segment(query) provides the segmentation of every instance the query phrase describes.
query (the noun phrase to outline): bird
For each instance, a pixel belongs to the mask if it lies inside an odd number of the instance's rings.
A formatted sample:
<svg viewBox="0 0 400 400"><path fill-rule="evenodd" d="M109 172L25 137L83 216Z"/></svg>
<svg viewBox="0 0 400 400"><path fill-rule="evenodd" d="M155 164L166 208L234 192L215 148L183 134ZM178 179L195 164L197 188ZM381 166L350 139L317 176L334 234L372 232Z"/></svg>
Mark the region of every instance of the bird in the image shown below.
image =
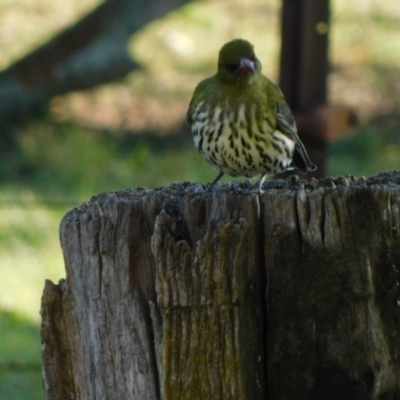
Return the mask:
<svg viewBox="0 0 400 400"><path fill-rule="evenodd" d="M186 117L187 122L190 126L196 148L209 164L220 172L208 188L212 189L225 173L233 177L242 177L252 178L261 175L256 187L262 193L262 186L267 175L274 175L296 167L303 172L313 171L317 168L310 160L306 150L298 135L295 120L280 88L261 72L262 66L254 51L254 47L249 41L242 39L235 39L223 45L219 52L217 72L212 76L203 80L196 86L190 102Z"/></svg>

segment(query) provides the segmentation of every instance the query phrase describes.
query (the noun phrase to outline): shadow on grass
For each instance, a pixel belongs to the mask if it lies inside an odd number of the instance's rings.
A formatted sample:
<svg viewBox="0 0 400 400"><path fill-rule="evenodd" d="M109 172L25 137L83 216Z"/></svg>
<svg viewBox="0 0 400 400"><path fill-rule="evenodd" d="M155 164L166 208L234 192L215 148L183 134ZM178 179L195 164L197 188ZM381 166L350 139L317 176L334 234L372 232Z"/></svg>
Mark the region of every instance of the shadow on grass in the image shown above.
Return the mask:
<svg viewBox="0 0 400 400"><path fill-rule="evenodd" d="M74 206L100 192L116 191L134 187L144 187L149 188L170 185L173 181L209 182L215 178L215 172L198 153L193 144L190 129L184 123L177 130L162 134L152 131L133 132L127 131L106 131L71 123L61 123L46 119L33 121L15 134L15 147L0 155L0 184L3 188L3 194L11 193L3 202L16 203L21 198L25 203L28 196L22 195L32 193L34 202L46 200L48 206ZM400 109L395 109L391 114L373 118L358 129L354 136L331 145L328 160L328 175L371 175L379 171L399 168L397 155L400 150L400 144L398 138Z"/></svg>
<svg viewBox="0 0 400 400"><path fill-rule="evenodd" d="M98 192L120 190L129 187L143 186L147 188L170 184L174 181L187 180L208 181L215 174L195 149L189 128L184 126L176 131L161 135L154 132L114 132L98 130L69 123L57 123L47 120L35 121L21 129L15 137L16 145L0 156L0 184L12 188L18 187L44 197L56 200L82 200Z"/></svg>

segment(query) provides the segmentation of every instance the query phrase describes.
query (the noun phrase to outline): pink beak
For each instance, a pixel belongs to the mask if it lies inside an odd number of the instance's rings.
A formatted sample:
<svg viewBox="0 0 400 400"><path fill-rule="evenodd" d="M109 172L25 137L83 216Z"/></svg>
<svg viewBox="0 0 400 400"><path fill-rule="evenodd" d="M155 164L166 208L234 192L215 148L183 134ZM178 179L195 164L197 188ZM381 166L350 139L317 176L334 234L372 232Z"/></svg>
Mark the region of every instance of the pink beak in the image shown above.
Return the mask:
<svg viewBox="0 0 400 400"><path fill-rule="evenodd" d="M243 73L246 72L254 72L255 70L254 66L254 62L246 58L241 58L239 66L239 71Z"/></svg>

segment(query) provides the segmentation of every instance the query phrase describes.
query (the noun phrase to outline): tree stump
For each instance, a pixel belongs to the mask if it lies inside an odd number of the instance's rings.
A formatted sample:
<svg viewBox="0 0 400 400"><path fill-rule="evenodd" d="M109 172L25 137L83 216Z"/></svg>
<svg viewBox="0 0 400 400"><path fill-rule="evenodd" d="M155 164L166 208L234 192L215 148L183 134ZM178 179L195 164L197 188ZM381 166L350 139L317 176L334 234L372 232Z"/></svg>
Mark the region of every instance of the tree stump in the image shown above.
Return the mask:
<svg viewBox="0 0 400 400"><path fill-rule="evenodd" d="M355 180L352 176L305 182L296 177L268 182L264 193L248 193L244 184L218 185L213 193L206 193L200 184L178 183L169 187L151 190L141 189L102 194L68 213L61 223L61 240L67 276L56 285L46 281L42 301L43 373L46 399L159 399L168 400L187 399L354 400L400 398L400 172L386 172L367 179Z"/></svg>

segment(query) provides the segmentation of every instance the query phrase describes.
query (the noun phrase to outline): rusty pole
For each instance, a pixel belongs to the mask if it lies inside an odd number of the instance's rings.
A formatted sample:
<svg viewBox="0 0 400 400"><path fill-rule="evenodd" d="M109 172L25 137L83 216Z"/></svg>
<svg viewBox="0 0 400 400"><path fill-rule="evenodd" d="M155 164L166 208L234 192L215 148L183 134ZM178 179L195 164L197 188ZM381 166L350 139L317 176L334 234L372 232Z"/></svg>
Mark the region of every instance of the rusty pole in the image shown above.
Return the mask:
<svg viewBox="0 0 400 400"><path fill-rule="evenodd" d="M281 20L282 38L280 66L280 79L279 84L296 118L299 134L307 149L311 159L319 168L312 176L321 177L325 175L325 164L328 148L328 142L324 133L324 126L319 121L315 109L326 104L327 98L327 79L329 67L328 54L329 10L329 0L283 0Z"/></svg>

